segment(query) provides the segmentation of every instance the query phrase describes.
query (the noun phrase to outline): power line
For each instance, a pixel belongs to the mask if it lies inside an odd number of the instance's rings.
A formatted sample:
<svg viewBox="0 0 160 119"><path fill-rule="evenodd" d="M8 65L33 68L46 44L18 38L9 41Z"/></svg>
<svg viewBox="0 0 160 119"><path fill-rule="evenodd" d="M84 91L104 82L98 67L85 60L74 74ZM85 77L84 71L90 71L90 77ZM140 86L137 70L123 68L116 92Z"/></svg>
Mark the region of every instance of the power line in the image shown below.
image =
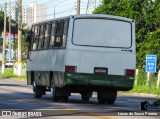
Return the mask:
<svg viewBox="0 0 160 119"><path fill-rule="evenodd" d="M70 11L70 9L66 10L64 8L64 10L56 13L56 15L59 14L65 13ZM46 17L50 16L53 16L55 14L53 13L49 14L44 16L45 15L41 15L35 17L37 18L48 16ZM27 18L31 18L33 17L29 17Z"/></svg>
<svg viewBox="0 0 160 119"><path fill-rule="evenodd" d="M70 15L73 10L74 6L75 8L76 3L75 3L72 8L69 14Z"/></svg>
<svg viewBox="0 0 160 119"><path fill-rule="evenodd" d="M76 14L76 12L73 13L74 8L77 6L75 6L76 4L74 0L74 4L71 0L69 1L70 0L50 0L46 1L40 0L42 1L34 1L33 0L32 5L37 4L37 5L36 9L34 9L33 10L34 6L28 5L24 6L27 8L31 7L31 9L30 9L32 12L29 16L27 14L29 13L27 13L25 17L24 15L24 19L25 21L23 22L28 22L28 20L34 21L36 22L40 20L40 19L43 20L51 19L51 17L56 15L56 17L59 16L63 15L62 14L66 16L72 14ZM86 7L84 6L87 6L88 2L81 2L82 0L80 2L82 5L83 6L79 9L84 13L85 13ZM94 5L92 2L92 6L91 4L88 8L87 7L88 13L90 12L92 12L90 11L94 9ZM46 6L45 7L39 6L38 8L38 5L42 5L40 4L46 4ZM37 15L33 17L33 12L37 12L36 14ZM90 2L93 1L99 1L97 0L89 0ZM98 2L97 6L99 4ZM53 9L54 7L54 11ZM67 1L68 1L68 2L66 2ZM69 3L68 3L69 2L71 2Z"/></svg>
<svg viewBox="0 0 160 119"><path fill-rule="evenodd" d="M40 10L46 9L53 8L53 6L56 6L57 9L57 7L62 8L63 5L60 6L56 4L55 5L51 5L43 8L36 9L36 11L42 11ZM67 4L71 6L73 3L71 4ZM40 5L39 3L38 5ZM66 4L65 6L67 6Z"/></svg>

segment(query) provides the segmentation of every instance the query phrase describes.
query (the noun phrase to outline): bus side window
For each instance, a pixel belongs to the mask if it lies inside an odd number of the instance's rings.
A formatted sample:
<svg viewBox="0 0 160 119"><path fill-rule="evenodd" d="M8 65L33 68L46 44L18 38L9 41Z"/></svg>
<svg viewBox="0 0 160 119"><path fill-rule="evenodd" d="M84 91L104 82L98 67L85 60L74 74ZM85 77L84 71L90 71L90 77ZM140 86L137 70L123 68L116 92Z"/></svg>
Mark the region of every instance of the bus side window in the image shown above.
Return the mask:
<svg viewBox="0 0 160 119"><path fill-rule="evenodd" d="M50 37L49 34L50 36L51 26L50 24L46 24L46 26L44 38L44 48L48 48L49 41Z"/></svg>
<svg viewBox="0 0 160 119"><path fill-rule="evenodd" d="M68 27L68 21L64 21L63 31L62 40L62 48L65 48L66 44L67 35Z"/></svg>
<svg viewBox="0 0 160 119"><path fill-rule="evenodd" d="M44 33L45 25L41 25L40 30L40 35L38 45L38 49L42 49L44 44Z"/></svg>
<svg viewBox="0 0 160 119"><path fill-rule="evenodd" d="M35 26L32 26L31 33L31 42L29 44L29 51L32 50L33 50L33 46L35 38Z"/></svg>
<svg viewBox="0 0 160 119"><path fill-rule="evenodd" d="M51 31L50 35L51 33L50 37L49 48L53 48L55 39L55 33L56 23L52 23L51 30Z"/></svg>
<svg viewBox="0 0 160 119"><path fill-rule="evenodd" d="M33 41L32 48L33 50L37 49L39 36L39 26L35 26L34 33L35 36L33 37L35 37Z"/></svg>
<svg viewBox="0 0 160 119"><path fill-rule="evenodd" d="M56 36L55 45L55 47L61 47L62 45L62 40L61 36Z"/></svg>
<svg viewBox="0 0 160 119"><path fill-rule="evenodd" d="M63 26L63 22L61 21L62 22L58 22L56 28L56 35L55 33L56 36L54 48L55 47L61 48L62 46L62 40Z"/></svg>

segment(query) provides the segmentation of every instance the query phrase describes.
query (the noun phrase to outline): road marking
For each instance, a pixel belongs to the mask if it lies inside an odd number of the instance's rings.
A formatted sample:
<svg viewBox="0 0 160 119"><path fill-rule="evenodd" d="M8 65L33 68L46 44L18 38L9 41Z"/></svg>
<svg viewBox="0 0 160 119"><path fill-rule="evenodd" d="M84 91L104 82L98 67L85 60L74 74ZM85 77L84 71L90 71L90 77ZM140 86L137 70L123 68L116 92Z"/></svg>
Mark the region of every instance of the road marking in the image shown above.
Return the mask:
<svg viewBox="0 0 160 119"><path fill-rule="evenodd" d="M19 101L31 103L37 105L43 106L47 106L47 110L48 108L53 109L64 111L71 112L72 112L76 113L82 116L91 116L102 119L114 119L116 118L111 118L111 116L104 116L98 115L98 113L87 111L85 109L85 111L74 108L62 107L61 105L57 106L55 105L51 105L46 102L43 102L39 100L35 100L37 101L30 99L18 98L16 97L2 94L0 95L3 95L3 98L8 97L9 99L13 99ZM74 117L74 114L73 115Z"/></svg>

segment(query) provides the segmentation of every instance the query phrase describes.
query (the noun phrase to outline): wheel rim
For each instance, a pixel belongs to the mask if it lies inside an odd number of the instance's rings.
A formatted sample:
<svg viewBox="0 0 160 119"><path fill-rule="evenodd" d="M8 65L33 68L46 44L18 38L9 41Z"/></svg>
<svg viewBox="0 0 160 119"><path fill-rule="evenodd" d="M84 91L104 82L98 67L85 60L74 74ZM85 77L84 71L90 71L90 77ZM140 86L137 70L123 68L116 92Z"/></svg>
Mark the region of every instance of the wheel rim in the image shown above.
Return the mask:
<svg viewBox="0 0 160 119"><path fill-rule="evenodd" d="M54 98L55 96L55 88L53 80L51 83L51 97Z"/></svg>
<svg viewBox="0 0 160 119"><path fill-rule="evenodd" d="M33 82L33 93L36 94L35 92L36 88L35 90L36 86L35 79Z"/></svg>
<svg viewBox="0 0 160 119"><path fill-rule="evenodd" d="M37 87L34 79L33 84L33 93L35 98L41 98L42 95L41 94L37 94Z"/></svg>
<svg viewBox="0 0 160 119"><path fill-rule="evenodd" d="M36 87L35 80L33 82L33 87Z"/></svg>

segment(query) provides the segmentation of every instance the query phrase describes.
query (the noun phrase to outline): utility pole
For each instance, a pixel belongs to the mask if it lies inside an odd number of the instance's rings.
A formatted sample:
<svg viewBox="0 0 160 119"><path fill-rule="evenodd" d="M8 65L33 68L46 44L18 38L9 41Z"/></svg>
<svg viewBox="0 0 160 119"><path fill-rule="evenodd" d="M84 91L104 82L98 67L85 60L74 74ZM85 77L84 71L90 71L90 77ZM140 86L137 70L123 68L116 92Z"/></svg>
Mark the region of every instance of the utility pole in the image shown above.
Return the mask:
<svg viewBox="0 0 160 119"><path fill-rule="evenodd" d="M22 74L22 0L18 0L18 75L21 76Z"/></svg>
<svg viewBox="0 0 160 119"><path fill-rule="evenodd" d="M56 9L54 4L54 6L54 19L55 17L55 11Z"/></svg>
<svg viewBox="0 0 160 119"><path fill-rule="evenodd" d="M5 50L6 36L6 14L7 2L5 2L4 13L4 32L3 45L2 59L2 73L4 73L5 67Z"/></svg>
<svg viewBox="0 0 160 119"><path fill-rule="evenodd" d="M90 1L89 3L89 0L88 0L87 4L86 15L88 13L89 5Z"/></svg>
<svg viewBox="0 0 160 119"><path fill-rule="evenodd" d="M89 7L91 7L95 9L97 7L97 3L98 3L98 7L100 5L101 1L102 0L88 0L86 11L86 13L87 15L89 11ZM98 1L99 2L97 2L97 1Z"/></svg>
<svg viewBox="0 0 160 119"><path fill-rule="evenodd" d="M11 0L10 0L10 4L9 13L9 63L11 60L11 44L12 46L11 37Z"/></svg>
<svg viewBox="0 0 160 119"><path fill-rule="evenodd" d="M76 15L80 15L80 0L77 0L77 6L76 11Z"/></svg>

